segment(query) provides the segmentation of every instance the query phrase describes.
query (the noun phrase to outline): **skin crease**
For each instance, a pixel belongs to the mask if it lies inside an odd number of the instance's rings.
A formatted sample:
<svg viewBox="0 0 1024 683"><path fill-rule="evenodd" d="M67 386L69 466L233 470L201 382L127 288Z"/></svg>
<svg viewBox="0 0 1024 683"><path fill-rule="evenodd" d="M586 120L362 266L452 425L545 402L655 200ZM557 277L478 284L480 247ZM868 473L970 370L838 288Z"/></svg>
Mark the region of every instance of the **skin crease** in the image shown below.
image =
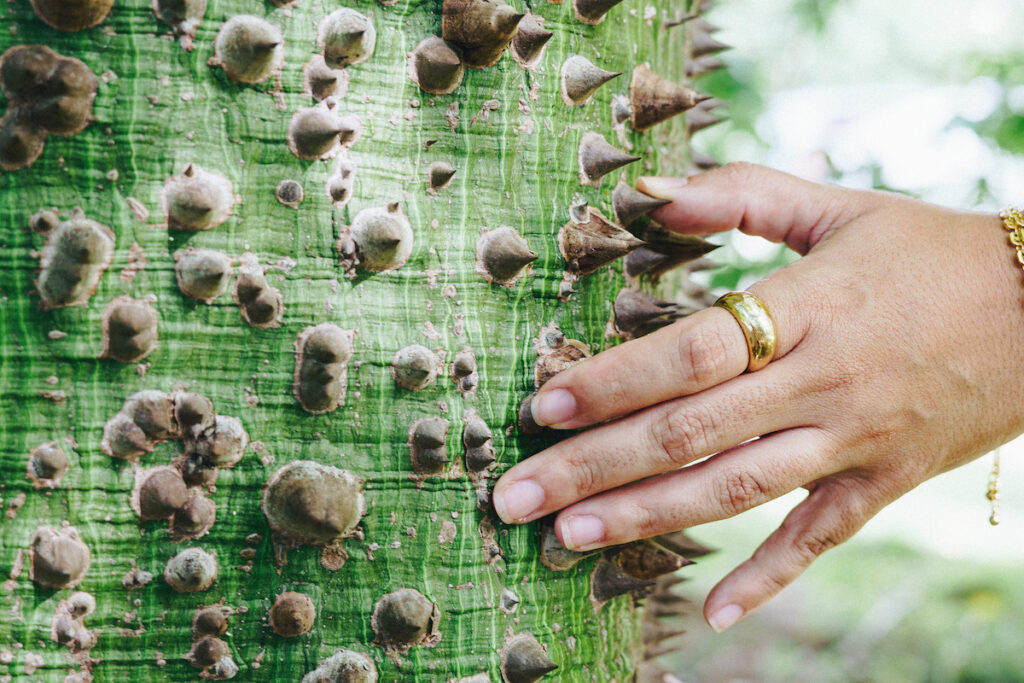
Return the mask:
<svg viewBox="0 0 1024 683"><path fill-rule="evenodd" d="M621 543L732 516L800 487L810 492L749 559L723 579L708 595L703 614L713 628L720 631L768 601L826 550L848 539L883 507L927 479L965 463L1024 432L1024 411L1019 400L1024 384L1024 278L999 217L953 211L892 194L849 190L816 184L762 167L739 162L687 179L641 178L639 189L672 201L651 216L670 229L694 234L734 229L784 243L805 256L749 288L764 302L775 320L779 344L774 361L757 373L745 373L748 352L738 324L726 310L712 307L639 339L614 347L557 375L543 386L533 404L536 419L560 430L594 426L514 466L495 484L495 508L504 522L521 524L558 511L555 530L565 546L579 551Z"/></svg>

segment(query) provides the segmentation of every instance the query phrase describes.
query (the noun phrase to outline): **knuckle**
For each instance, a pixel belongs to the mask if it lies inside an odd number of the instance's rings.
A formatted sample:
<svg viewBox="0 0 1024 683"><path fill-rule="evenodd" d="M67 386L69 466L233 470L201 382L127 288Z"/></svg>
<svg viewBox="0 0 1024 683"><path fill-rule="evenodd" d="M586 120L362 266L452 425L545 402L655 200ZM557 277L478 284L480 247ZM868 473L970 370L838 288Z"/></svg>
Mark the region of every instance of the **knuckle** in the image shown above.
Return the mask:
<svg viewBox="0 0 1024 683"><path fill-rule="evenodd" d="M650 507L641 503L638 503L632 506L631 515L633 521L634 539L646 538L665 532L665 526L663 517Z"/></svg>
<svg viewBox="0 0 1024 683"><path fill-rule="evenodd" d="M835 534L820 531L798 537L794 543L794 549L802 567L808 566L825 552L841 543L844 539Z"/></svg>
<svg viewBox="0 0 1024 683"><path fill-rule="evenodd" d="M661 418L653 421L654 431L654 442L663 450L669 464L674 467L680 467L707 453L712 439L711 435L715 430L714 418L710 413L695 410L691 408L686 410L679 409L666 411Z"/></svg>
<svg viewBox="0 0 1024 683"><path fill-rule="evenodd" d="M703 388L714 384L719 378L727 357L728 345L720 329L702 325L679 337L679 365L684 383L689 387Z"/></svg>
<svg viewBox="0 0 1024 683"><path fill-rule="evenodd" d="M791 583L792 577L784 575L772 573L767 573L761 576L761 580L764 586L764 593L770 596L777 594Z"/></svg>
<svg viewBox="0 0 1024 683"><path fill-rule="evenodd" d="M599 491L603 480L599 465L585 455L575 454L567 460L568 469L571 473L571 485L575 489L576 499L581 499Z"/></svg>
<svg viewBox="0 0 1024 683"><path fill-rule="evenodd" d="M760 473L754 470L738 468L727 472L716 480L718 488L717 498L727 516L733 516L750 509L768 500L770 496L768 487Z"/></svg>

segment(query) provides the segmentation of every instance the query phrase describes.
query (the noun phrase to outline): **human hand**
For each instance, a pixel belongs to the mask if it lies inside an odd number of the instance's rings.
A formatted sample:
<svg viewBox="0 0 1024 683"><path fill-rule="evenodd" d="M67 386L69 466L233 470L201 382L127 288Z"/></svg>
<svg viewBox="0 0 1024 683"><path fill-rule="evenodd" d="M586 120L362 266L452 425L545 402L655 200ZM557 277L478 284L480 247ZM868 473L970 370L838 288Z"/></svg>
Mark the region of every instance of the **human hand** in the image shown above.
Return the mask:
<svg viewBox="0 0 1024 683"><path fill-rule="evenodd" d="M800 487L810 492L750 558L721 581L708 596L703 613L709 624L720 631L769 600L826 550L848 539L885 505L932 476L968 462L1024 431L1024 302L1021 273L998 217L951 211L900 196L819 185L756 165L734 164L688 179L642 178L639 189L672 201L651 216L675 232L708 233L734 228L788 245L805 256L749 288L773 314L779 338L775 359L761 371L745 373L749 354L740 327L728 311L713 307L590 358L556 375L537 393L532 404L535 421L561 430L594 426L514 466L495 484L494 506L505 523L525 523L557 511L555 530L565 547L582 551L622 543L733 516Z"/></svg>

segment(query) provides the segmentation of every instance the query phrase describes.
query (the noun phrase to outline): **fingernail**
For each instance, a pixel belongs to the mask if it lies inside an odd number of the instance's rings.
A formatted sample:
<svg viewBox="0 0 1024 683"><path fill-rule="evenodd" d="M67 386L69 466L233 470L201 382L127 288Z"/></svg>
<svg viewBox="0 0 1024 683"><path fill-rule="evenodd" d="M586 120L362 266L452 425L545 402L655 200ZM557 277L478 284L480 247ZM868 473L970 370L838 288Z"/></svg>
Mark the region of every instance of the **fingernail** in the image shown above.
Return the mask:
<svg viewBox="0 0 1024 683"><path fill-rule="evenodd" d="M534 421L543 426L557 425L565 422L572 418L576 407L575 399L569 391L562 389L554 389L550 391L539 393L531 403L531 410Z"/></svg>
<svg viewBox="0 0 1024 683"><path fill-rule="evenodd" d="M638 189L648 194L661 199L673 200L675 192L687 184L687 178L655 177L641 177L638 182Z"/></svg>
<svg viewBox="0 0 1024 683"><path fill-rule="evenodd" d="M721 632L733 625L744 616L744 611L739 605L731 604L722 608L712 615L708 621L710 626L717 632Z"/></svg>
<svg viewBox="0 0 1024 683"><path fill-rule="evenodd" d="M570 549L582 551L598 545L604 539L605 529L603 522L597 517L590 515L573 516L563 524L562 531L564 545Z"/></svg>
<svg viewBox="0 0 1024 683"><path fill-rule="evenodd" d="M525 480L515 483L500 493L495 493L494 506L499 517L506 523L515 523L523 521L542 505L545 495L543 489L533 481Z"/></svg>

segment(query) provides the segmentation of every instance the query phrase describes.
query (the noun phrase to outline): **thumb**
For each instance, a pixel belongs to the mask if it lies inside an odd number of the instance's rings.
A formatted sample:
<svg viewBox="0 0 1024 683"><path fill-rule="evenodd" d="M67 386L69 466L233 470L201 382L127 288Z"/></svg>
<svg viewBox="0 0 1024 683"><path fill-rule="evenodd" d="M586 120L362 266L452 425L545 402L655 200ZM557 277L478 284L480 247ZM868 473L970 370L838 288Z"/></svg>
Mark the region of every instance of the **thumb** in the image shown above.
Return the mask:
<svg viewBox="0 0 1024 683"><path fill-rule="evenodd" d="M733 228L777 242L784 242L797 253L805 254L828 233L869 210L881 195L810 182L785 173L750 163L737 162L688 178L643 177L636 186L643 192L671 202L651 213L651 218L672 230L688 233L722 232Z"/></svg>

